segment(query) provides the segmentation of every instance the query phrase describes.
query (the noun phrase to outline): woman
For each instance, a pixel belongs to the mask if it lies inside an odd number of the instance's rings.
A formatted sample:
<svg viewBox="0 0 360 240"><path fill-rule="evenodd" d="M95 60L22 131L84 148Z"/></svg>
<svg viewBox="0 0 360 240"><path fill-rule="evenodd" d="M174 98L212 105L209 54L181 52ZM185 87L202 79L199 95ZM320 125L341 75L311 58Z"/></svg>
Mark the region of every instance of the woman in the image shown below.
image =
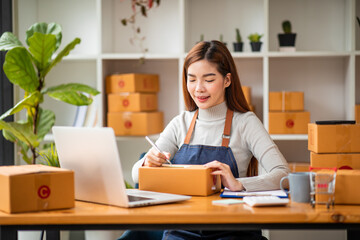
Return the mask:
<svg viewBox="0 0 360 240"><path fill-rule="evenodd" d="M152 147L145 156L134 165L132 172L134 181L138 183L138 170L140 166L150 166L154 167L161 166L168 159L175 164L204 164L208 167L214 169L213 174L221 176L222 185L233 191L245 190L250 191L279 189L280 179L288 174L289 169L285 159L255 114L250 111L244 96L233 58L225 45L218 41L197 43L190 51L185 60L183 70L183 91L185 103L187 110L173 119L161 134L156 143L161 150L166 153L161 154ZM223 239L220 237L235 237L230 239L262 239L258 232L208 232L194 231L190 232L180 231L165 231L164 238L170 239L182 239L208 237L214 236L210 239ZM245 177L252 156L256 158L260 165L260 175L253 177ZM249 237L244 238L240 236L246 236L250 233Z"/></svg>

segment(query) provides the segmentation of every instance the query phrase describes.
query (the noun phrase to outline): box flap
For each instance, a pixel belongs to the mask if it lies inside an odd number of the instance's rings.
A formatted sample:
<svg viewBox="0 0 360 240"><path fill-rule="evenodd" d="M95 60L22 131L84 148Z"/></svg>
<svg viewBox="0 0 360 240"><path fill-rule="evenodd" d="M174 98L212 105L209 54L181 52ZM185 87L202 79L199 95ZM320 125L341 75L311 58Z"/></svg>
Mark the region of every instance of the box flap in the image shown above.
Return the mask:
<svg viewBox="0 0 360 240"><path fill-rule="evenodd" d="M65 172L70 170L54 167L43 165L37 164L35 165L28 165L8 166L1 166L0 169L0 175L9 176L18 175L31 174L36 173L55 172Z"/></svg>

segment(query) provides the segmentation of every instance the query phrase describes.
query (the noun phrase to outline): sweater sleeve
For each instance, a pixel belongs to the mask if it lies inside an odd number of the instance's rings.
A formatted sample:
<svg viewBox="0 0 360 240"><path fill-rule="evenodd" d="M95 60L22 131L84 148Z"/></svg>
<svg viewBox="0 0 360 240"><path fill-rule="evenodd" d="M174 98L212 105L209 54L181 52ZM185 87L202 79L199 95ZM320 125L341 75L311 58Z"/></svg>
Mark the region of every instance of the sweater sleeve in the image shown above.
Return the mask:
<svg viewBox="0 0 360 240"><path fill-rule="evenodd" d="M240 131L242 132L249 150L252 152L254 157L258 160L260 167L264 170L264 174L258 176L252 177L239 178L238 180L241 181L244 187L248 191L252 191L269 190L280 189L280 180L290 172L288 165L284 157L276 145L273 141L261 122L254 114L252 114L245 118Z"/></svg>
<svg viewBox="0 0 360 240"><path fill-rule="evenodd" d="M181 116L177 116L168 124L164 130L160 135L156 142L156 144L159 148L160 149L165 152L169 152L171 155L171 159L173 158L174 154L178 151L179 147L179 142L181 142L183 137L180 130L181 126L180 122L182 118ZM141 159L135 163L132 169L132 177L134 182L138 184L138 173L139 169L144 163L144 162L147 155L146 153L145 156Z"/></svg>

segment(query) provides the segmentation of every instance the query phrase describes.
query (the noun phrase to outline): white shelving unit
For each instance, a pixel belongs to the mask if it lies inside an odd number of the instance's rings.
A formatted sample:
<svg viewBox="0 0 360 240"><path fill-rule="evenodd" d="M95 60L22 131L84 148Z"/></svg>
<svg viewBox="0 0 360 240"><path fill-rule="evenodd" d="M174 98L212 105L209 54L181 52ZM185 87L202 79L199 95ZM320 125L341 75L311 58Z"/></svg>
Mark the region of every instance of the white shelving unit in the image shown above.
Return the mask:
<svg viewBox="0 0 360 240"><path fill-rule="evenodd" d="M221 33L235 60L242 84L252 87L252 99L256 113L268 130L268 91L305 91L305 109L311 113L311 121L330 119L354 119L354 105L360 102L360 28L355 18L360 15L360 0L226 0L222 1L210 0L171 0L161 1L160 7L154 7L145 18L138 16L136 20L146 38L145 44L149 51L145 56L145 64L139 64L138 59L143 56L138 47L132 45L129 40L133 33L130 26L123 27L120 19L131 16L130 0L14 0L15 12L15 30L24 42L26 29L35 22L43 21L60 23L63 28L63 46L77 36L83 40L68 57L53 70L48 77L47 84L73 82L82 82L98 88L102 93L98 98L101 113L99 125L104 126L106 121L105 77L110 74L132 72L155 73L160 74L159 110L165 112L165 125L184 108L181 85L182 64L187 53L204 33L205 40L218 39ZM309 154L306 148L308 135L272 135L289 162L309 162ZM149 147L142 138L127 138L118 138L120 153L128 163L126 178L131 181L129 169L141 153ZM297 32L296 47L297 51L288 53L278 51L277 34L281 32L281 21L288 19L292 22L293 32ZM72 125L76 107L46 99L44 107L55 109L57 125ZM251 52L247 36L254 31L264 35L262 49L257 53ZM244 43L244 52L238 53L233 52L232 43L235 39L235 27L240 29ZM137 143L143 147L136 147Z"/></svg>

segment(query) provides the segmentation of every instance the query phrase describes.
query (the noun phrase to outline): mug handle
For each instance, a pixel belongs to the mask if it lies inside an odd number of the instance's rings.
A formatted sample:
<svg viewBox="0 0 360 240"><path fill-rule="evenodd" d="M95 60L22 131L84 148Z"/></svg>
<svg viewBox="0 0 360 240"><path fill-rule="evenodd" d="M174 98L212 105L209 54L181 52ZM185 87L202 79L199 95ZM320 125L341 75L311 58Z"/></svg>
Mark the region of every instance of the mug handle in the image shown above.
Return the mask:
<svg viewBox="0 0 360 240"><path fill-rule="evenodd" d="M280 186L281 190L282 190L287 194L291 193L289 192L291 191L289 191L285 189L284 189L283 185L283 181L286 179L290 180L288 178L288 176L286 176L282 178L280 182Z"/></svg>

